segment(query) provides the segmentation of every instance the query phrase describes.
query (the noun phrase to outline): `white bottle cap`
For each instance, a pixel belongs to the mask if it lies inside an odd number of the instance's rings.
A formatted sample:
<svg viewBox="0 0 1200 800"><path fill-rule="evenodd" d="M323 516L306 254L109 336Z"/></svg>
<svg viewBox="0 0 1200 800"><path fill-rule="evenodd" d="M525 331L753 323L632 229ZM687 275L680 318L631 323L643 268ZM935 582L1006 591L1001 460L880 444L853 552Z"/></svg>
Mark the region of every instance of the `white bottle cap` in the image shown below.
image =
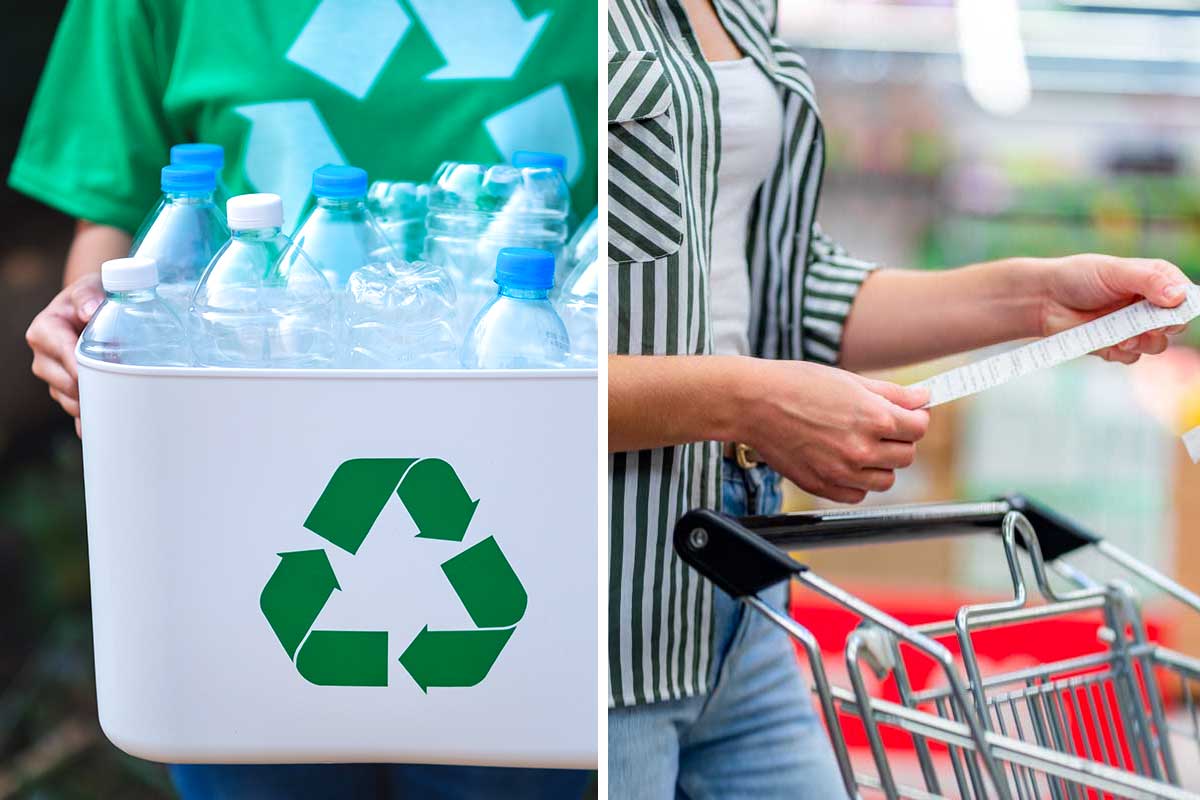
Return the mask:
<svg viewBox="0 0 1200 800"><path fill-rule="evenodd" d="M282 227L283 221L282 202L278 195L270 193L243 194L230 198L227 202L227 217L228 227L232 230L240 230Z"/></svg>
<svg viewBox="0 0 1200 800"><path fill-rule="evenodd" d="M135 256L105 261L101 267L102 288L107 292L115 292L134 291L156 287L158 283L158 270L156 260L143 256Z"/></svg>

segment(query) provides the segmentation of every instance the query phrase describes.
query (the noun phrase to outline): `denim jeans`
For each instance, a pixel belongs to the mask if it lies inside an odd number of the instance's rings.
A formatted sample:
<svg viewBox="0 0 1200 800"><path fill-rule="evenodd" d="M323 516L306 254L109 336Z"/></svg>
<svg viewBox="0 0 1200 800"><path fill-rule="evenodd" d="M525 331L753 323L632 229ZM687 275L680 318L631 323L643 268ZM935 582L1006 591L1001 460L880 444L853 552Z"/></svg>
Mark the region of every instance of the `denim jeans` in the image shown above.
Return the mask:
<svg viewBox="0 0 1200 800"><path fill-rule="evenodd" d="M578 800L591 782L592 772L583 770L392 764L279 764L263 765L241 764L219 765L201 764L197 765L169 765L168 769L177 793L184 800L395 800L414 798L425 800L507 800L512 797L533 800ZM579 691L593 692L595 687L580 686Z"/></svg>
<svg viewBox="0 0 1200 800"><path fill-rule="evenodd" d="M574 800L581 797L591 779L588 771L423 765L340 764L336 765L305 764L301 765L174 765L170 767L171 777L180 796L185 800L358 800L417 798L424 800L495 800L527 797L531 800Z"/></svg>
<svg viewBox="0 0 1200 800"><path fill-rule="evenodd" d="M822 721L815 711L789 638L761 615L716 589L713 610L714 646L713 674L708 695L609 710L609 796L614 800L668 800L675 798L830 800L847 797ZM777 513L781 501L778 478L766 465L744 471L729 459L723 466L723 510L734 515ZM786 605L787 585L763 591L762 599L778 607Z"/></svg>

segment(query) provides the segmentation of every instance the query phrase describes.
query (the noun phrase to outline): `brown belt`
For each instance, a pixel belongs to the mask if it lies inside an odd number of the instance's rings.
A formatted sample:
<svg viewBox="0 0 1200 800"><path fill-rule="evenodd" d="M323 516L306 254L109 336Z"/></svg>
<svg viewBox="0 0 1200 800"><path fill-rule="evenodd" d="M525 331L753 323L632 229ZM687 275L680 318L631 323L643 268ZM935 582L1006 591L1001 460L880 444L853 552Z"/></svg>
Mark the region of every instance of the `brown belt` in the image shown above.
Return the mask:
<svg viewBox="0 0 1200 800"><path fill-rule="evenodd" d="M756 467L763 462L757 451L752 447L743 443L737 442L728 442L723 444L722 455L726 458L735 460L739 467L743 469L750 469Z"/></svg>

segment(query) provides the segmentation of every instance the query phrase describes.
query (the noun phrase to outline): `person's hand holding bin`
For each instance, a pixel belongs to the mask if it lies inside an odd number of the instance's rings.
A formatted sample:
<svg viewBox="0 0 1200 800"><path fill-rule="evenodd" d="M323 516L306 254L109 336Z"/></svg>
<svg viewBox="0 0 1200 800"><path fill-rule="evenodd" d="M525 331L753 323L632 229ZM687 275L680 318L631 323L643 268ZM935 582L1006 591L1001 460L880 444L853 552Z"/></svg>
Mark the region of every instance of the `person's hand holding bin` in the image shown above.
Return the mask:
<svg viewBox="0 0 1200 800"><path fill-rule="evenodd" d="M80 334L104 299L99 272L87 274L66 286L33 320L26 333L26 340L33 352L32 372L39 378L47 383L51 397L69 414L74 417L77 433L80 428L80 416L75 349Z"/></svg>

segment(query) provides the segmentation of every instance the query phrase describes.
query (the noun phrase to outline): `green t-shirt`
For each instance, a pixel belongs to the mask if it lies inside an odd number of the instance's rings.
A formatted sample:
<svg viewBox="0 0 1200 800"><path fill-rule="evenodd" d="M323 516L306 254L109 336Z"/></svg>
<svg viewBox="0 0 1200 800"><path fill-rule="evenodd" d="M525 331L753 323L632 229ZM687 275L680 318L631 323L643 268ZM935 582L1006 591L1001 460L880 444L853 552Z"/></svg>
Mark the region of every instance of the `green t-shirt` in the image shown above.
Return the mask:
<svg viewBox="0 0 1200 800"><path fill-rule="evenodd" d="M598 5L569 0L245 0L71 0L61 22L9 178L9 185L73 216L133 231L156 202L159 172L173 143L209 141L226 147L223 180L231 192L270 191L283 196L287 230L293 226L306 201L313 168L326 163L348 163L365 168L372 179L427 181L442 160L498 162L519 148L564 153L577 217L596 205Z"/></svg>

